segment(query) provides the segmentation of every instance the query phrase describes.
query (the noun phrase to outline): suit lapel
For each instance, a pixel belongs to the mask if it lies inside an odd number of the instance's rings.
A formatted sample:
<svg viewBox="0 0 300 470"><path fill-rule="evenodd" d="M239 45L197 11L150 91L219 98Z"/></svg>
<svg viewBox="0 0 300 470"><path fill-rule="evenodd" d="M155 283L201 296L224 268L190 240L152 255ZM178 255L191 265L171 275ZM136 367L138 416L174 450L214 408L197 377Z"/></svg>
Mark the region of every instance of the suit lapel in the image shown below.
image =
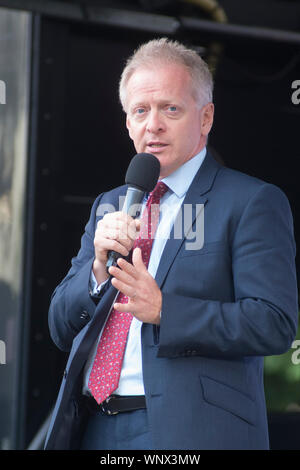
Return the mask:
<svg viewBox="0 0 300 470"><path fill-rule="evenodd" d="M159 287L161 288L167 274L183 242L188 242L190 236L196 221L197 217L200 217L201 212L208 200L207 194L211 189L220 166L208 152L203 163L195 176L183 202L181 210L177 216L169 238L165 246L157 271L155 279ZM178 233L181 233L181 237L178 237Z"/></svg>

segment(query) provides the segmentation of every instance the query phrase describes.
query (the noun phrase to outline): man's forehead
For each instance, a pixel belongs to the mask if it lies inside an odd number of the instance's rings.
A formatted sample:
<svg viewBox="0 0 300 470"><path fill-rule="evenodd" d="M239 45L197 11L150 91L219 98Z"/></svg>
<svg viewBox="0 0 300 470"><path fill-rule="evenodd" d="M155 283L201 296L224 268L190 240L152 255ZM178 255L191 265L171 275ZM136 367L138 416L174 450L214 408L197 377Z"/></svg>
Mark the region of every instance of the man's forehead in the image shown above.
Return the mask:
<svg viewBox="0 0 300 470"><path fill-rule="evenodd" d="M171 75L174 79L174 75L183 77L187 80L191 79L188 69L183 64L179 64L174 62L167 63L163 62L154 62L148 65L141 65L136 68L131 75L128 82L137 80L138 79L142 79L146 80L149 77L158 76L162 76L167 77L165 76Z"/></svg>
<svg viewBox="0 0 300 470"><path fill-rule="evenodd" d="M157 67L140 67L134 72L128 81L127 86L127 92L132 100L136 99L139 100L138 94L162 94L161 99L168 101L176 96L188 93L191 91L191 82L190 75L184 67L177 64L167 64Z"/></svg>

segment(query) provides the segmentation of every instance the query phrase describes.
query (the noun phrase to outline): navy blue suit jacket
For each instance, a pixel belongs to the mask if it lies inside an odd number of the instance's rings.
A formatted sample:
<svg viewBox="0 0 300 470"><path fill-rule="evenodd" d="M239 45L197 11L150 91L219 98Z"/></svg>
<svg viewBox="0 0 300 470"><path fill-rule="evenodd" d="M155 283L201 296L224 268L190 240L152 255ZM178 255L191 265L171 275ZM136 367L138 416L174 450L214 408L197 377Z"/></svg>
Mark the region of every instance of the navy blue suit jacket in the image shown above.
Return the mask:
<svg viewBox="0 0 300 470"><path fill-rule="evenodd" d="M145 323L142 327L142 347L143 375L149 421L154 449L268 449L268 432L263 382L263 356L283 353L289 348L296 334L298 305L295 266L295 247L292 216L287 198L278 187L219 165L208 152L186 195L184 204L204 204L204 246L200 249L187 251L185 240L172 237L167 241L157 272L156 280L163 293L163 301L160 327ZM82 384L82 370L90 349L98 334L116 293L113 287L109 288L97 306L89 295L89 276L94 257L93 241L99 204L111 204L118 209L118 197L126 192L125 186L99 196L94 203L82 240L80 250L67 276L57 288L52 298L49 314L50 332L56 345L70 354L47 437L46 449L73 448L78 445L79 426L78 409Z"/></svg>

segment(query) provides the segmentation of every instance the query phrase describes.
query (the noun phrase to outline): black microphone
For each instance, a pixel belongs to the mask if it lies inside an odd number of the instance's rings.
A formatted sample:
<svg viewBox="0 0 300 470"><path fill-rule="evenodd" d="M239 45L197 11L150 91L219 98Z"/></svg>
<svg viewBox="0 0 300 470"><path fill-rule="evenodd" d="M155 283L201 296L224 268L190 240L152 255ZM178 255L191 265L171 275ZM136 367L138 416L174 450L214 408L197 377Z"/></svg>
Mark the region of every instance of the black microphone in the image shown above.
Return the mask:
<svg viewBox="0 0 300 470"><path fill-rule="evenodd" d="M128 186L123 206L121 211L135 218L140 215L140 207L146 192L151 192L155 187L159 177L160 171L160 162L154 155L146 153L135 154L128 167L125 178L125 182ZM106 265L106 269L108 270L110 266L116 265L117 258L123 256L114 251L108 251L108 259Z"/></svg>

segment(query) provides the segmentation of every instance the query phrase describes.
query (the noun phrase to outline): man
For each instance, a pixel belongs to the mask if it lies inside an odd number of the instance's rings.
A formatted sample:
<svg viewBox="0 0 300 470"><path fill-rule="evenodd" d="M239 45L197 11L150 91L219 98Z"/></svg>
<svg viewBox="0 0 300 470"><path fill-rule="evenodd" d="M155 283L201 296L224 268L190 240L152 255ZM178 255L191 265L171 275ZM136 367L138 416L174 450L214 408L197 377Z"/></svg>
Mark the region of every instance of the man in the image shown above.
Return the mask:
<svg viewBox="0 0 300 470"><path fill-rule="evenodd" d="M196 53L180 44L163 38L146 43L129 59L120 81L120 98L127 116L126 125L137 152L153 153L160 161L160 204L168 209L161 212L156 234L161 227L168 236L156 238L146 254L142 223L117 210L103 215L99 208L108 204L118 208L118 197L126 193L126 186L99 196L94 203L78 255L72 262L72 268L53 294L49 315L50 332L55 343L70 355L48 433L46 448L119 449L266 449L269 444L263 382L263 356L283 353L289 348L297 330L297 290L295 270L295 248L291 211L286 197L277 187L219 165L206 150L206 142L213 122L212 79L206 65ZM184 223L181 238L174 235L186 207L192 208L192 218ZM106 271L107 254L111 249L121 254L118 264ZM192 232L196 238L204 229L204 243L187 243ZM112 346L110 329L120 335ZM105 366L111 356L112 373ZM116 289L121 293L115 298ZM153 196L152 192L144 207Z"/></svg>

